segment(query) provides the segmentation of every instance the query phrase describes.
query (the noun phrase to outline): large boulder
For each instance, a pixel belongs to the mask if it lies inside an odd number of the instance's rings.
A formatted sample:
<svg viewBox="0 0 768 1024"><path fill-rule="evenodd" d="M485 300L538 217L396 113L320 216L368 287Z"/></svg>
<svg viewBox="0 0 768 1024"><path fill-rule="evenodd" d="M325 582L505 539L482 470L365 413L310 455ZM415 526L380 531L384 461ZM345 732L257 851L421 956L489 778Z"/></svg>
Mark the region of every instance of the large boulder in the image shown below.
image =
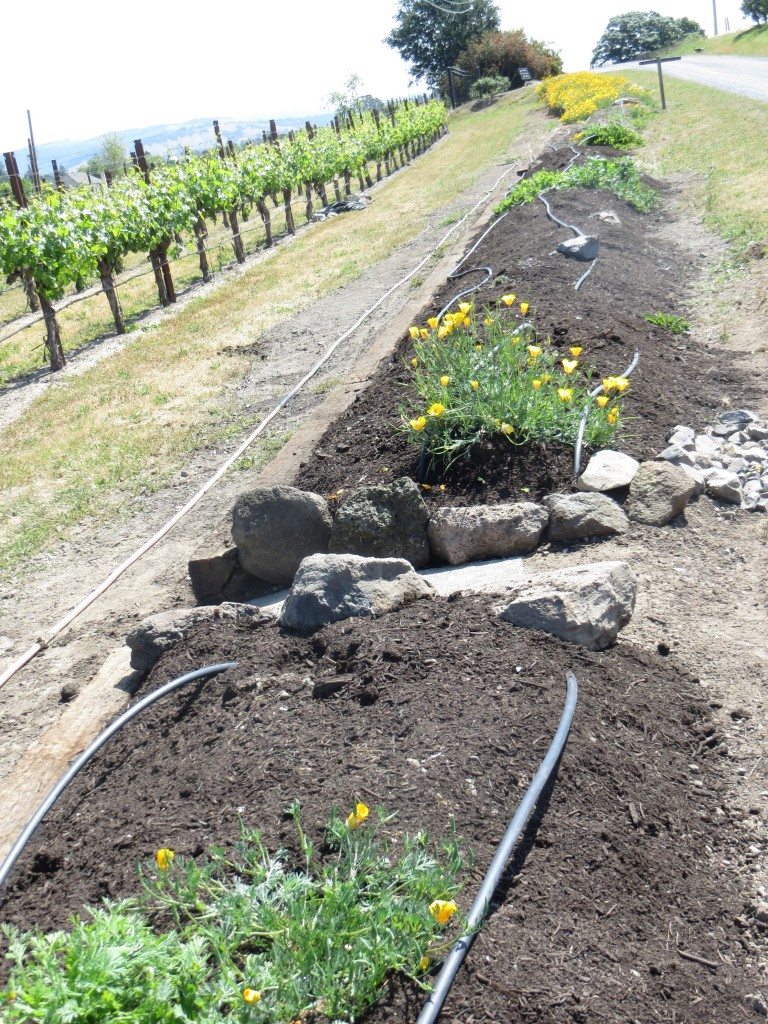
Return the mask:
<svg viewBox="0 0 768 1024"><path fill-rule="evenodd" d="M142 621L126 638L126 643L131 651L131 667L139 671L146 672L151 669L160 656L184 638L193 627L203 622L224 621L233 621L239 618L261 618L262 614L259 609L247 604L228 602L218 606L210 606L173 610L155 614Z"/></svg>
<svg viewBox="0 0 768 1024"><path fill-rule="evenodd" d="M329 623L352 617L374 617L403 607L417 600L434 596L434 589L417 574L407 560L371 558L350 554L312 555L303 561L283 605L279 620L280 625L305 633L311 632Z"/></svg>
<svg viewBox="0 0 768 1024"><path fill-rule="evenodd" d="M637 586L636 576L626 563L617 560L569 568L540 575L512 589L509 602L496 610L500 618L517 626L543 631L594 651L605 649L614 643L619 631L630 621L635 605Z"/></svg>
<svg viewBox="0 0 768 1024"><path fill-rule="evenodd" d="M548 512L540 506L530 501L492 506L448 507L438 510L429 521L428 536L432 550L437 557L453 565L479 560L508 557L530 552L537 546L548 519Z"/></svg>
<svg viewBox="0 0 768 1024"><path fill-rule="evenodd" d="M327 552L331 533L332 519L327 502L320 495L284 485L258 487L239 496L233 510L232 533L242 568L252 575L271 583L289 586L302 560L310 554Z"/></svg>
<svg viewBox="0 0 768 1024"><path fill-rule="evenodd" d="M619 505L605 494L594 492L583 492L570 494L553 494L546 497L543 502L549 510L549 537L551 541L561 543L593 537L608 536L625 533L628 527L627 517Z"/></svg>
<svg viewBox="0 0 768 1024"><path fill-rule="evenodd" d="M338 509L330 538L330 552L348 553L371 557L406 559L412 566L421 567L428 563L430 554L427 534L428 512L418 487L411 478L403 477L390 484L362 487L351 492Z"/></svg>
<svg viewBox="0 0 768 1024"><path fill-rule="evenodd" d="M684 469L666 461L650 461L642 464L630 485L628 510L630 519L648 525L663 526L682 513L698 489L698 484Z"/></svg>
<svg viewBox="0 0 768 1024"><path fill-rule="evenodd" d="M621 452L606 449L596 453L589 461L588 465L578 479L578 486L580 490L592 492L604 492L628 486L632 481L640 465L638 461Z"/></svg>

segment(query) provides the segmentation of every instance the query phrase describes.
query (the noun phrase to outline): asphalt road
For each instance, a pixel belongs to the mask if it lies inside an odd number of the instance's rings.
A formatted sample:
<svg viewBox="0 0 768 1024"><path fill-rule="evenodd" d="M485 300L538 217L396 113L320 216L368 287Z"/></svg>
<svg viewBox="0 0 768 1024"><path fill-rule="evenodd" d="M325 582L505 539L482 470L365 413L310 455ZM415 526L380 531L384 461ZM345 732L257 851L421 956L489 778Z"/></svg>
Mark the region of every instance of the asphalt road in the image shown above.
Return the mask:
<svg viewBox="0 0 768 1024"><path fill-rule="evenodd" d="M669 75L768 102L768 58L729 56L724 55L720 56L695 55L683 57L679 60L663 64L663 75ZM609 71L619 68L637 69L637 62L631 62L623 65L616 65L603 69ZM649 65L645 70L655 71L655 66Z"/></svg>

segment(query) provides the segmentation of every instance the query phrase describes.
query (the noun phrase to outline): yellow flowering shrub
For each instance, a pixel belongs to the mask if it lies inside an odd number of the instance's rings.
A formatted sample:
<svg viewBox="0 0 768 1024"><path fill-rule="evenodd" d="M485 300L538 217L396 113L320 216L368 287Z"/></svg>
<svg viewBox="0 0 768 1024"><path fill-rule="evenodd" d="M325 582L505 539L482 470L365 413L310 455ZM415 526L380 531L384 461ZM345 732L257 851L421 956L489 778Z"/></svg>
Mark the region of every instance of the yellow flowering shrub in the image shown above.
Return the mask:
<svg viewBox="0 0 768 1024"><path fill-rule="evenodd" d="M648 90L636 85L622 75L587 72L578 72L553 77L542 81L536 88L537 94L546 104L550 112L558 114L562 123L569 124L586 120L602 107L608 106L622 96L632 96L644 102L651 102L651 94Z"/></svg>

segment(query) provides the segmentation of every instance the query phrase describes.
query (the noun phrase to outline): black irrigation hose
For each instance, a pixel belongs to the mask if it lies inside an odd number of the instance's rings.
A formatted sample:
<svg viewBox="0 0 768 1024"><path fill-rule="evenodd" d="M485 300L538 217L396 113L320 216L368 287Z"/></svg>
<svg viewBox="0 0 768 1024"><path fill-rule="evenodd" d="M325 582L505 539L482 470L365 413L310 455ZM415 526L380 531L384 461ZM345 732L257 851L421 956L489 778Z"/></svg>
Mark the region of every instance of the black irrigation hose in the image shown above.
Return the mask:
<svg viewBox="0 0 768 1024"><path fill-rule="evenodd" d="M35 812L14 844L0 867L0 889L4 885L16 862L33 836L45 816L76 776L106 742L117 732L145 709L161 698L188 683L196 680L210 677L235 667L238 662L228 662L205 667L186 674L165 684L144 697L120 716L105 729L99 735L70 767L51 790Z"/></svg>
<svg viewBox="0 0 768 1024"><path fill-rule="evenodd" d="M449 281L471 274L480 273L484 273L485 277L482 281L472 286L461 291L450 299L450 300L440 311L437 315L437 319L440 320L456 302L460 299L473 293L481 289L493 279L494 273L492 268L487 266L478 266L461 271L455 272L448 276Z"/></svg>
<svg viewBox="0 0 768 1024"><path fill-rule="evenodd" d="M537 197L545 206L548 218L554 223L559 226L571 230L574 234L576 238L584 235L583 231L575 225L562 221L554 214L548 201L545 197L545 193L541 192Z"/></svg>
<svg viewBox="0 0 768 1024"><path fill-rule="evenodd" d="M434 1024L441 1010L458 971L465 958L474 939L478 928L487 914L492 897L500 882L512 853L541 794L553 773L564 748L574 715L578 694L578 684L574 674L568 671L566 701L558 728L547 753L515 813L499 846L467 916L468 930L456 943L443 964L430 994L417 1020L417 1024Z"/></svg>
<svg viewBox="0 0 768 1024"><path fill-rule="evenodd" d="M574 476L578 477L580 473L584 434L591 405L591 401L604 389L601 381L589 394L589 400L584 409L580 420L576 444L574 454ZM630 364L622 376L629 378L640 361L640 353L637 349Z"/></svg>

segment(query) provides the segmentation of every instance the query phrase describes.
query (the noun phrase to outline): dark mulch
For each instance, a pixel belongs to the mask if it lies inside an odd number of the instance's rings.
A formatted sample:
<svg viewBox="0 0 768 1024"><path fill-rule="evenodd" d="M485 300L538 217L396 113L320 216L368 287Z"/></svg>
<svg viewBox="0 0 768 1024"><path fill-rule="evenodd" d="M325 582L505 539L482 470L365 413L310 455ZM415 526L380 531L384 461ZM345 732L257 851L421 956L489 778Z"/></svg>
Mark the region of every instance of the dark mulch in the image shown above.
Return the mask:
<svg viewBox="0 0 768 1024"><path fill-rule="evenodd" d="M316 838L334 805L346 810L357 797L398 811L398 828L445 836L452 817L477 858L461 903L466 907L518 800L547 748L562 710L566 669L574 669L582 688L575 723L557 778L509 872L503 896L452 994L443 1020L459 1022L598 1022L672 1020L689 1024L742 1021L744 981L733 917L741 911L735 881L716 866L735 840L727 816L718 813L723 790L717 744L703 691L675 661L623 644L597 655L503 623L476 597L421 603L372 623L352 620L334 625L306 640L284 634L275 626L216 624L199 630L158 664L144 690L197 666L235 657L241 662L233 673L168 698L116 736L62 800L21 861L2 911L4 919L25 926L57 927L85 903L137 893L136 864L166 844L187 855L235 837L239 816L262 829L268 845L292 844L292 825L282 818L287 803L300 797L307 829ZM421 998L409 985L395 984L371 1021L415 1021ZM312 682L329 675L342 685L323 699L312 697ZM717 963L716 969L681 958L679 949Z"/></svg>
<svg viewBox="0 0 768 1024"><path fill-rule="evenodd" d="M593 273L578 293L572 287L586 267L554 252L557 244L571 235L548 220L541 202L513 210L480 246L467 265L491 266L497 278L474 296L479 307L495 308L500 296L511 290L531 304L540 335L551 338L564 356L571 345L583 346L582 360L604 375L624 372L637 348L642 355L626 405L628 424L617 442L623 450L643 460L661 452L670 428L679 423L703 426L710 421L724 394L737 402L755 401L754 384L738 372L728 353L707 351L686 337L677 337L644 321L641 314L662 311L683 314L693 280L703 267L703 258L661 236L659 228L675 221L666 199L657 211L643 215L609 193L579 190L553 193L550 198L557 216L601 237L601 255ZM393 357L383 361L368 387L326 432L310 462L300 469L296 485L323 493L406 475L418 478L419 450L398 432L400 407L416 399L410 380L411 341L404 337ZM429 499L437 503L462 504L512 498L538 498L554 488L572 487L572 452L564 446L528 446L522 451L503 441L488 464L487 452L460 464L445 478L446 490L429 492ZM464 278L441 288L417 321L423 324L473 279ZM544 157L535 166L559 166L573 154L567 149ZM622 221L619 226L599 220L596 213L612 209Z"/></svg>

